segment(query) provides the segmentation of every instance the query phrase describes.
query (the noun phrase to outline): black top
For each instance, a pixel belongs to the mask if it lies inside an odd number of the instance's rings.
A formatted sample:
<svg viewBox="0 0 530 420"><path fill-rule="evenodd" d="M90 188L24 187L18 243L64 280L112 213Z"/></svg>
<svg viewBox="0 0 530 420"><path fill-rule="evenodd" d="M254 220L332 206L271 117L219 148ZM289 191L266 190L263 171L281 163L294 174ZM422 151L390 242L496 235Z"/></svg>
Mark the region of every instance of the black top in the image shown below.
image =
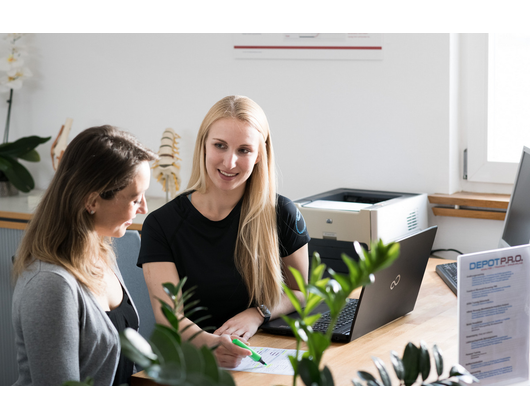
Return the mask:
<svg viewBox="0 0 530 420"><path fill-rule="evenodd" d="M123 299L119 306L112 310L106 312L115 328L120 333L128 327L137 330L139 326L138 317L126 292L122 287L123 293ZM128 383L130 378L133 373L134 363L125 356L124 354L120 352L120 356L116 373L114 379L113 386L124 384Z"/></svg>
<svg viewBox="0 0 530 420"><path fill-rule="evenodd" d="M150 262L174 262L180 278L188 277L183 290L196 286L192 300L199 299L198 306L205 307L206 311L199 311L188 317L202 328L212 327L217 328L232 317L248 308L249 300L248 292L243 280L236 268L234 260L234 253L239 224L242 201L240 201L226 218L220 221L212 221L203 216L192 204L186 195L181 195L148 215L143 225L141 247L137 266ZM281 257L286 257L310 241L303 217L291 200L278 194L277 213L277 221L280 247L279 252ZM211 317L205 320L196 321L207 314ZM161 289L160 296L164 293Z"/></svg>

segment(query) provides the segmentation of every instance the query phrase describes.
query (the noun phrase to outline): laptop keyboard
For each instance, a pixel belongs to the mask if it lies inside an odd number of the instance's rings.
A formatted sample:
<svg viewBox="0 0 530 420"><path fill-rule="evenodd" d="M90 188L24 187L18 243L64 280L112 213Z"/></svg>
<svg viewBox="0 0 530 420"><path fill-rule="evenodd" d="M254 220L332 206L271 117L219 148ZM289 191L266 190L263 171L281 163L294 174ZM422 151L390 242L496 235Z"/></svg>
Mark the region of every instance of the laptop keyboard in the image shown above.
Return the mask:
<svg viewBox="0 0 530 420"><path fill-rule="evenodd" d="M346 325L351 325L353 319L357 308L358 299L349 299L343 309L340 313L336 324L333 331L336 331ZM331 321L330 311L323 312L321 317L312 327L314 331L325 333Z"/></svg>
<svg viewBox="0 0 530 420"><path fill-rule="evenodd" d="M451 262L453 263L440 264L436 266L436 271L437 273L451 290L457 296L457 262Z"/></svg>

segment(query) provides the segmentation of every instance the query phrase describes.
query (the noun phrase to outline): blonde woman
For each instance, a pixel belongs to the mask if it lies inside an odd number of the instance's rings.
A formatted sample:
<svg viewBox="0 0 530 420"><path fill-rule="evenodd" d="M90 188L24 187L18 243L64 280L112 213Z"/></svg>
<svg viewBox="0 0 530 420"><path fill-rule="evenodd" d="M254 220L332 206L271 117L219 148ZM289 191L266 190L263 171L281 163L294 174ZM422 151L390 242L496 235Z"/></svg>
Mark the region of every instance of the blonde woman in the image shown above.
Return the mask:
<svg viewBox="0 0 530 420"><path fill-rule="evenodd" d="M204 118L197 137L191 177L187 190L166 205L149 215L143 226L142 243L138 264L142 266L158 323L164 322L157 298L162 298L162 283L169 281L175 283L186 276L185 291L195 286L193 299L199 300L198 306L207 308L185 318L181 328L190 327L182 333L187 337L213 326L213 333L204 332L193 339L195 345L218 346L215 354L220 365L224 367L236 367L249 352L230 343L233 338L249 339L266 320L291 312L293 308L282 289L283 281L302 298L288 266L296 268L307 278L308 266L308 236L303 218L289 199L276 194L276 181L274 156L268 122L262 109L247 97L229 96L216 103Z"/></svg>
<svg viewBox="0 0 530 420"><path fill-rule="evenodd" d="M90 128L82 132L68 145L58 167L57 171L33 216L17 253L14 268L16 282L13 300L13 315L19 370L19 377L15 385L60 385L67 381L84 381L91 377L96 385L124 384L133 372L133 363L120 355L119 332L127 326L138 329L139 323L137 312L117 267L110 238L123 236L136 214L148 212L144 194L149 185L150 177L149 160L155 159L156 155L142 146L132 135L110 126Z"/></svg>

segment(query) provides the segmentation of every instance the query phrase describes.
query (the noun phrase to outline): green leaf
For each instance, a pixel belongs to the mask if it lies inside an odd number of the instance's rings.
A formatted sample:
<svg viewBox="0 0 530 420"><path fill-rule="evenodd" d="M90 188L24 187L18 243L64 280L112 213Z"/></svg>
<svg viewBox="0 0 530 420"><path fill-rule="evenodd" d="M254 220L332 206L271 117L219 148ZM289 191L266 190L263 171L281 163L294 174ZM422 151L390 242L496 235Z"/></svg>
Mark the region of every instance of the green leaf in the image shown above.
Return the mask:
<svg viewBox="0 0 530 420"><path fill-rule="evenodd" d="M173 312L173 308L168 303L163 300L159 298L157 298L157 299L161 305L161 307L166 309L168 311Z"/></svg>
<svg viewBox="0 0 530 420"><path fill-rule="evenodd" d="M330 337L319 332L315 331L309 331L303 324L302 328L305 330L308 337L306 342L309 350L310 354L318 365L320 361L325 350L330 346L331 342Z"/></svg>
<svg viewBox="0 0 530 420"><path fill-rule="evenodd" d="M354 378L352 380L353 385L356 386L363 386L363 384L359 381Z"/></svg>
<svg viewBox="0 0 530 420"><path fill-rule="evenodd" d="M157 324L150 340L154 351L158 355L160 362L159 366L151 366L146 369L146 373L160 383L171 385L183 385L186 380L186 366L180 344L166 331L159 329L160 325Z"/></svg>
<svg viewBox="0 0 530 420"><path fill-rule="evenodd" d="M0 156L0 171L4 172L12 167L11 160L7 160Z"/></svg>
<svg viewBox="0 0 530 420"><path fill-rule="evenodd" d="M283 289L285 293L291 302L294 308L297 312L298 314L302 315L303 313L302 305L296 296L293 292L287 285L283 284Z"/></svg>
<svg viewBox="0 0 530 420"><path fill-rule="evenodd" d="M26 160L24 161L38 162L40 161L40 157L39 153L35 150L30 150L30 151L26 153L19 156L19 159Z"/></svg>
<svg viewBox="0 0 530 420"><path fill-rule="evenodd" d="M206 346L202 346L200 349L204 363L204 374L208 377L215 383L219 384L220 376L219 369L214 355L212 351Z"/></svg>
<svg viewBox="0 0 530 420"><path fill-rule="evenodd" d="M404 381L405 372L402 360L401 360L398 355L395 351L391 351L391 361L395 372L397 377L400 381Z"/></svg>
<svg viewBox="0 0 530 420"><path fill-rule="evenodd" d="M319 297L321 302L323 300L321 299L326 299L329 295L327 291L326 292L326 287L329 281L329 279L323 279L317 283L308 285L307 289L310 297L314 296Z"/></svg>
<svg viewBox="0 0 530 420"><path fill-rule="evenodd" d="M293 275L296 282L300 291L301 291L304 296L306 295L306 283L303 277L300 272L296 269L292 267L289 267L289 269Z"/></svg>
<svg viewBox="0 0 530 420"><path fill-rule="evenodd" d="M332 277L333 277L334 281L335 281L340 285L340 289L344 291L347 294L352 291L351 288L351 284L348 277L339 273L333 273Z"/></svg>
<svg viewBox="0 0 530 420"><path fill-rule="evenodd" d="M204 371L204 361L202 356L202 352L196 347L188 342L182 340L181 347L182 353L184 357L183 364L184 365L188 375L192 373L197 373L202 374Z"/></svg>
<svg viewBox="0 0 530 420"><path fill-rule="evenodd" d="M145 351L142 346L138 346L135 342L130 340L126 334L124 330L119 335L121 347L121 351L131 360L135 363L144 368L145 368L157 362L156 358L150 353ZM144 340L137 332L133 330L135 332L129 332L135 336L137 335L141 338L137 338L142 341Z"/></svg>
<svg viewBox="0 0 530 420"><path fill-rule="evenodd" d="M305 342L307 342L308 338L308 333L309 333L308 329L303 320L298 320L290 318L285 315L282 315L282 319L287 323L288 323L293 333L298 340Z"/></svg>
<svg viewBox="0 0 530 420"><path fill-rule="evenodd" d="M376 246L376 250L375 255L377 255L376 263L378 270L381 270L388 267L399 257L400 251L400 247L399 243L392 242L386 245L380 240Z"/></svg>
<svg viewBox="0 0 530 420"><path fill-rule="evenodd" d="M419 357L419 368L422 378L423 381L427 380L428 377L430 372L431 366L430 359L430 355L426 346L424 342L422 341L420 342Z"/></svg>
<svg viewBox="0 0 530 420"><path fill-rule="evenodd" d="M334 386L334 381L331 372L327 366L324 366L324 367L321 372L321 381L322 385L327 386Z"/></svg>
<svg viewBox="0 0 530 420"><path fill-rule="evenodd" d="M168 282L169 283L163 283L162 286L165 293L169 296L171 300L174 300L178 295L178 291L177 287L173 284Z"/></svg>
<svg viewBox="0 0 530 420"><path fill-rule="evenodd" d="M372 359L378 370L381 378L381 380L384 386L391 386L391 380L389 375L386 369L385 365L381 359L375 356L372 356Z"/></svg>
<svg viewBox="0 0 530 420"><path fill-rule="evenodd" d="M163 313L163 314L173 328L178 332L179 330L179 323L178 319L173 312L173 311L162 305L161 309Z"/></svg>
<svg viewBox="0 0 530 420"><path fill-rule="evenodd" d="M343 261L346 265L348 269L349 277L351 279L356 279L359 275L360 272L358 263L352 258L346 254L342 254L341 257Z"/></svg>
<svg viewBox="0 0 530 420"><path fill-rule="evenodd" d="M320 256L318 252L314 252L312 257L310 266L311 268L311 272L313 272L317 267L321 265L321 260Z"/></svg>
<svg viewBox="0 0 530 420"><path fill-rule="evenodd" d="M415 382L418 377L419 373L419 350L416 346L409 342L405 348L402 360L405 372L404 380L405 386L411 386Z"/></svg>
<svg viewBox="0 0 530 420"><path fill-rule="evenodd" d="M319 281L322 277L326 269L326 265L325 264L321 264L317 266L311 271L311 273L309 281L312 285L313 284Z"/></svg>
<svg viewBox="0 0 530 420"><path fill-rule="evenodd" d="M5 156L9 156L13 158L18 158L24 155L33 150L39 145L46 142L52 138L50 137L44 138L36 136L30 136L19 139L14 142L10 143L3 143L0 147L0 155Z"/></svg>
<svg viewBox="0 0 530 420"><path fill-rule="evenodd" d="M174 334L174 331L169 328L159 324L156 324L149 341L150 341L154 351L158 356L161 365L165 365L172 364L178 368L181 368L183 363L184 357L179 343Z"/></svg>
<svg viewBox="0 0 530 420"><path fill-rule="evenodd" d="M468 384L475 382L479 382L477 378L470 374L471 373L462 366L458 364L451 368L449 375L449 377L455 377L460 380Z"/></svg>
<svg viewBox="0 0 530 420"><path fill-rule="evenodd" d="M313 294L310 294L306 302L306 307L305 305L304 313L307 314L311 313L322 301L323 300L321 296Z"/></svg>
<svg viewBox="0 0 530 420"><path fill-rule="evenodd" d="M0 156L0 169L6 176L11 183L19 190L23 192L28 192L32 190L35 186L33 178L27 169L13 158L9 156Z"/></svg>
<svg viewBox="0 0 530 420"><path fill-rule="evenodd" d="M359 377L367 382L367 385L374 386L380 386L382 385L373 375L368 372L364 371L358 371L357 373Z"/></svg>
<svg viewBox="0 0 530 420"><path fill-rule="evenodd" d="M304 320L305 324L309 326L313 326L315 322L316 322L321 318L322 314L318 313L317 314L305 317Z"/></svg>
<svg viewBox="0 0 530 420"><path fill-rule="evenodd" d="M433 355L436 367L436 369L438 377L442 376L444 366L443 357L441 352L436 344L434 344L433 347Z"/></svg>
<svg viewBox="0 0 530 420"><path fill-rule="evenodd" d="M304 358L298 362L298 373L303 382L307 386L319 386L323 384L322 378L318 366L314 361L310 359Z"/></svg>

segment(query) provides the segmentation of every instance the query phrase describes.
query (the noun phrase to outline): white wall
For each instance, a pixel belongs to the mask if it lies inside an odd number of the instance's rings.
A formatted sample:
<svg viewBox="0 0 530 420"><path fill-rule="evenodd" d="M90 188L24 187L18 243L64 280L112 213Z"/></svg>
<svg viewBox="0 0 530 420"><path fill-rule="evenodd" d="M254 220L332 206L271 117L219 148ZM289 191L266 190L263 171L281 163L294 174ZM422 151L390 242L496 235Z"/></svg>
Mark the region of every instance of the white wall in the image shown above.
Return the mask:
<svg viewBox="0 0 530 420"><path fill-rule="evenodd" d="M269 118L280 176L280 193L294 199L340 187L410 192L443 193L454 192L454 144L450 121L450 34L384 34L384 60L365 61L317 60L254 60L233 58L231 34L34 34L27 41L32 50L27 62L35 75L21 90L14 93L10 140L32 134L55 137L67 117L74 119L71 138L90 125L112 124L131 131L146 145L157 151L161 134L166 127L172 127L181 137L182 179L187 184L196 133L203 117L212 104L229 93L249 96L262 106ZM51 142L40 147L42 162L28 165L36 180L38 188L46 188L53 174L49 153ZM465 252L472 252L475 245L449 238L437 246L457 248L460 243L466 246ZM161 186L153 180L147 195L163 196ZM5 115L6 104L0 102L0 115ZM455 222L443 220L439 225Z"/></svg>

